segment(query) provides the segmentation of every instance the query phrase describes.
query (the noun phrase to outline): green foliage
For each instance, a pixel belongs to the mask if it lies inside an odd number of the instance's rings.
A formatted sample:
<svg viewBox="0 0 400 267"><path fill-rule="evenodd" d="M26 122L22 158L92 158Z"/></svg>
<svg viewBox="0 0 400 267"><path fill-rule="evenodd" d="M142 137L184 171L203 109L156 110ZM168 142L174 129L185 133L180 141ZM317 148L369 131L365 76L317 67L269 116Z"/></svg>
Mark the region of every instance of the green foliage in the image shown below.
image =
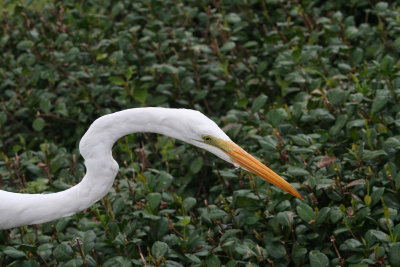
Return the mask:
<svg viewBox="0 0 400 267"><path fill-rule="evenodd" d="M28 193L48 193L63 190L79 182L85 171L78 149L78 142L90 124L101 115L128 108L147 106L179 107L197 109L214 119L234 141L266 163L289 181L307 198L302 202L252 175L232 168L218 159L180 142L152 134L131 135L118 141L112 153L121 167L114 186L106 197L84 212L49 223L0 231L0 266L7 266L267 266L400 266L400 197L400 99L399 51L400 45L400 8L396 2L350 1L127 1L64 1L1 1L0 32L0 185L4 190Z"/></svg>

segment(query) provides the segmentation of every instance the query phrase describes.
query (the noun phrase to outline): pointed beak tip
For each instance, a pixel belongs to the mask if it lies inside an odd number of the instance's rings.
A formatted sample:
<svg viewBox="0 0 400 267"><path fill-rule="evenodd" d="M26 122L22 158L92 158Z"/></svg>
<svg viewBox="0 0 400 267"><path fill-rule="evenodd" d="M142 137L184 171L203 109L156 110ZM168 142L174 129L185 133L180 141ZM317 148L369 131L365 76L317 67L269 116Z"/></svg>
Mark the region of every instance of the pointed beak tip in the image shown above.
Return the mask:
<svg viewBox="0 0 400 267"><path fill-rule="evenodd" d="M299 193L297 191L298 195L295 196L301 200L306 200L306 198Z"/></svg>
<svg viewBox="0 0 400 267"><path fill-rule="evenodd" d="M295 197L301 200L305 200L306 198L297 191L294 187L287 183L286 185L286 183L283 185L278 185L278 187L279 187L283 190Z"/></svg>
<svg viewBox="0 0 400 267"><path fill-rule="evenodd" d="M294 196L302 200L306 199L291 185L285 180L269 168L257 160L233 142L226 142L225 147L230 148L224 151L229 155L233 162L239 165L245 169L257 175L263 179L275 185Z"/></svg>

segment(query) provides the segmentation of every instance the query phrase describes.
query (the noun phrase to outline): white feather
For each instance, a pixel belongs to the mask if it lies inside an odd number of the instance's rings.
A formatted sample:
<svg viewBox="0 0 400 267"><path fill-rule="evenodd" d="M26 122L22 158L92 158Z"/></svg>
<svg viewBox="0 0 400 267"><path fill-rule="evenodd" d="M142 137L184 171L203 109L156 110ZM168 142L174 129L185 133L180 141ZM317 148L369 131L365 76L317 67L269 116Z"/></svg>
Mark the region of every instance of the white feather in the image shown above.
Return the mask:
<svg viewBox="0 0 400 267"><path fill-rule="evenodd" d="M85 164L87 171L81 182L67 190L61 192L48 194L24 194L8 192L0 190L0 229L6 229L19 226L43 223L63 217L72 215L89 207L106 195L110 189L118 171L118 165L112 157L112 145L120 138L130 133L143 132L149 132L161 134L181 140L207 150L228 162L232 163L228 155L219 149L201 142L203 133L224 140L230 140L228 136L211 120L198 111L186 109L146 108L135 108L114 113L100 117L92 124L81 140L79 147L81 154L85 160Z"/></svg>

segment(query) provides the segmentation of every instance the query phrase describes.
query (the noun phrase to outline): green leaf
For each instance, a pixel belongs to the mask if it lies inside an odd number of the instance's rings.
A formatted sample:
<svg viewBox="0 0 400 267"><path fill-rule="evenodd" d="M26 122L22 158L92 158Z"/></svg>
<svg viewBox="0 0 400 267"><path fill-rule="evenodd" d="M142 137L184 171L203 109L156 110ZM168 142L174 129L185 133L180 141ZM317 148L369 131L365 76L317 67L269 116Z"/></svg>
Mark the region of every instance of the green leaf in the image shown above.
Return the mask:
<svg viewBox="0 0 400 267"><path fill-rule="evenodd" d="M400 266L400 243L398 242L392 245L389 250L389 261L392 266Z"/></svg>
<svg viewBox="0 0 400 267"><path fill-rule="evenodd" d="M121 86L125 84L125 80L118 76L110 76L108 80L114 84Z"/></svg>
<svg viewBox="0 0 400 267"><path fill-rule="evenodd" d="M395 39L395 41L391 44L396 48L400 48L400 36Z"/></svg>
<svg viewBox="0 0 400 267"><path fill-rule="evenodd" d="M379 2L375 5L375 9L381 12L386 11L388 8L388 3L386 2Z"/></svg>
<svg viewBox="0 0 400 267"><path fill-rule="evenodd" d="M216 255L212 254L206 258L205 263L206 267L220 267L221 265L221 263L219 259Z"/></svg>
<svg viewBox="0 0 400 267"><path fill-rule="evenodd" d="M254 255L254 253L248 246L244 244L240 244L240 245L235 246L235 252L236 252L241 255Z"/></svg>
<svg viewBox="0 0 400 267"><path fill-rule="evenodd" d="M199 258L196 256L192 254L185 254L186 257L192 262L197 264L201 264L201 262L200 258Z"/></svg>
<svg viewBox="0 0 400 267"><path fill-rule="evenodd" d="M126 204L122 198L119 198L117 199L113 202L112 209L114 213L114 215L118 215L124 208L126 205Z"/></svg>
<svg viewBox="0 0 400 267"><path fill-rule="evenodd" d="M336 119L335 124L329 129L329 133L331 136L335 136L338 135L341 130L345 125L347 121L348 116L344 114L345 115L339 115Z"/></svg>
<svg viewBox="0 0 400 267"><path fill-rule="evenodd" d="M356 47L351 55L351 59L353 64L356 65L361 63L364 55L364 53L363 49L362 49L358 47Z"/></svg>
<svg viewBox="0 0 400 267"><path fill-rule="evenodd" d="M161 201L161 194L157 192L155 192L153 193L148 194L147 199L148 197L148 203L152 211L153 210L157 209Z"/></svg>
<svg viewBox="0 0 400 267"><path fill-rule="evenodd" d="M48 179L46 178L38 178L38 179L26 183L26 187L23 191L27 193L41 193L49 188L48 183Z"/></svg>
<svg viewBox="0 0 400 267"><path fill-rule="evenodd" d="M227 42L221 47L220 51L224 53L229 51L235 48L236 46L237 45L233 42L227 41L229 42Z"/></svg>
<svg viewBox="0 0 400 267"><path fill-rule="evenodd" d="M253 113L256 112L257 112L262 108L264 107L268 99L268 96L262 94L258 96L253 102L251 109Z"/></svg>
<svg viewBox="0 0 400 267"><path fill-rule="evenodd" d="M86 253L90 253L93 248L94 248L95 244L95 242L94 242L97 237L95 232L93 230L89 230L84 233L83 242L83 246L84 250Z"/></svg>
<svg viewBox="0 0 400 267"><path fill-rule="evenodd" d="M235 260L231 260L224 266L227 267L235 267L239 265L237 261Z"/></svg>
<svg viewBox="0 0 400 267"><path fill-rule="evenodd" d="M329 261L328 257L324 254L317 250L314 250L309 253L309 258L311 267L320 267L329 266Z"/></svg>
<svg viewBox="0 0 400 267"><path fill-rule="evenodd" d="M7 246L7 247L3 249L3 253L12 258L21 258L26 257L26 254L24 252L20 251L13 247Z"/></svg>
<svg viewBox="0 0 400 267"><path fill-rule="evenodd" d="M358 120L353 120L348 122L346 126L349 129L355 127L364 127L365 125L365 120L361 119L356 119Z"/></svg>
<svg viewBox="0 0 400 267"><path fill-rule="evenodd" d="M125 74L126 79L129 80L130 80L133 75L134 72L132 67L129 67L126 73Z"/></svg>
<svg viewBox="0 0 400 267"><path fill-rule="evenodd" d="M60 244L54 249L53 254L55 258L59 261L66 261L72 258L73 258L73 251L71 247L67 244L64 243Z"/></svg>
<svg viewBox="0 0 400 267"><path fill-rule="evenodd" d="M353 238L343 241L345 242L340 245L340 250L347 251L353 251L358 252L356 251L361 251L360 248L364 245L361 242Z"/></svg>
<svg viewBox="0 0 400 267"><path fill-rule="evenodd" d="M136 100L142 103L146 103L145 102L147 98L147 95L148 93L146 88L140 87L136 87L138 88L135 88L134 92L134 96L135 100Z"/></svg>
<svg viewBox="0 0 400 267"><path fill-rule="evenodd" d="M312 141L310 137L306 135L302 134L297 134L299 135L291 136L291 138L296 145L303 146L307 146L311 145Z"/></svg>
<svg viewBox="0 0 400 267"><path fill-rule="evenodd" d="M307 254L307 249L305 248L295 248L295 250L292 254L292 255L294 258L298 258L302 257Z"/></svg>
<svg viewBox="0 0 400 267"><path fill-rule="evenodd" d="M102 265L102 267L113 267L117 266L122 267L129 267L133 266L130 259L120 256L117 256L110 258L105 262ZM81 265L83 264L79 265L77 266L83 266Z"/></svg>
<svg viewBox="0 0 400 267"><path fill-rule="evenodd" d="M161 259L167 253L169 248L167 243L159 241L156 241L153 245L151 250L153 257L155 257L157 259Z"/></svg>
<svg viewBox="0 0 400 267"><path fill-rule="evenodd" d="M154 191L160 192L164 190L170 186L172 182L173 178L169 173L163 171L159 171L161 172L156 176L154 180L155 180Z"/></svg>
<svg viewBox="0 0 400 267"><path fill-rule="evenodd" d="M372 199L370 195L365 195L364 197L364 201L367 206L369 206L371 203Z"/></svg>
<svg viewBox="0 0 400 267"><path fill-rule="evenodd" d="M386 55L382 60L380 64L380 67L383 73L387 75L391 75L390 74L393 70L394 65L394 61L392 57L388 55Z"/></svg>
<svg viewBox="0 0 400 267"><path fill-rule="evenodd" d="M72 259L66 262L63 262L56 267L79 267L83 266L83 262L81 258L77 258L79 259ZM110 265L101 265L103 266L110 267ZM119 265L117 266L121 266L123 265Z"/></svg>
<svg viewBox="0 0 400 267"><path fill-rule="evenodd" d="M51 104L50 100L46 99L47 98L42 98L40 101L40 106L41 110L45 113L49 113L49 112L51 108Z"/></svg>
<svg viewBox="0 0 400 267"><path fill-rule="evenodd" d="M285 211L283 212L279 212L276 216L276 218L279 223L280 224L284 226L290 226L290 222L289 215L291 212Z"/></svg>
<svg viewBox="0 0 400 267"><path fill-rule="evenodd" d="M362 159L366 161L370 161L374 160L379 157L386 156L387 156L387 153L385 151L381 150L377 150L373 151L367 151L363 153L362 158Z"/></svg>
<svg viewBox="0 0 400 267"><path fill-rule="evenodd" d="M197 201L194 197L187 197L187 199L186 197L182 203L183 206L185 210L185 212L188 212L189 211L196 205Z"/></svg>
<svg viewBox="0 0 400 267"><path fill-rule="evenodd" d="M57 221L56 228L57 233L59 233L63 231L71 220L71 218L69 217L65 217L67 218L62 218Z"/></svg>
<svg viewBox="0 0 400 267"><path fill-rule="evenodd" d="M108 57L108 53L100 53L96 55L96 60L99 61L100 61L107 58Z"/></svg>
<svg viewBox="0 0 400 267"><path fill-rule="evenodd" d="M230 23L237 23L241 21L241 19L239 15L235 13L229 13L226 17L227 22Z"/></svg>
<svg viewBox="0 0 400 267"><path fill-rule="evenodd" d="M329 213L330 219L333 224L335 224L341 220L343 216L343 214L339 208L340 207L335 206L331 208Z"/></svg>
<svg viewBox="0 0 400 267"><path fill-rule="evenodd" d="M287 254L287 253L284 246L279 242L267 242L266 247L266 248L268 252L272 257L277 259L284 258Z"/></svg>
<svg viewBox="0 0 400 267"><path fill-rule="evenodd" d="M242 98L238 100L238 106L243 107L241 108L246 108L248 103L248 99L246 98Z"/></svg>
<svg viewBox="0 0 400 267"><path fill-rule="evenodd" d="M326 219L327 218L330 211L330 208L328 207L324 207L320 210L319 210L316 222L317 224L321 224L325 223Z"/></svg>
<svg viewBox="0 0 400 267"><path fill-rule="evenodd" d="M287 171L290 175L297 177L305 176L309 175L309 172L306 170L302 168L291 166L290 165Z"/></svg>
<svg viewBox="0 0 400 267"><path fill-rule="evenodd" d="M49 243L48 243L38 246L37 251L43 258L48 259L52 254L52 252L53 244Z"/></svg>
<svg viewBox="0 0 400 267"><path fill-rule="evenodd" d="M32 42L27 40L24 40L20 42L17 45L17 49L20 50L25 51L31 48L32 46L33 48L33 44Z"/></svg>
<svg viewBox="0 0 400 267"><path fill-rule="evenodd" d="M284 109L280 108L278 109L273 109L269 111L267 115L267 119L271 124L272 126L276 128L282 120L286 119L287 117L286 111Z"/></svg>
<svg viewBox="0 0 400 267"><path fill-rule="evenodd" d="M230 229L226 230L224 234L223 234L221 238L221 242L223 242L230 237L235 236L237 234L243 232L239 229Z"/></svg>
<svg viewBox="0 0 400 267"><path fill-rule="evenodd" d="M295 60L297 62L299 61L302 53L302 49L297 48L293 48L295 49L292 49L292 56Z"/></svg>
<svg viewBox="0 0 400 267"><path fill-rule="evenodd" d="M371 205L373 206L379 202L380 202L380 200L385 190L385 188L381 187L373 187L373 191L371 195L371 199L372 199Z"/></svg>
<svg viewBox="0 0 400 267"><path fill-rule="evenodd" d="M59 34L55 42L55 43L57 46L61 45L68 39L68 35L64 33L60 33L62 34Z"/></svg>
<svg viewBox="0 0 400 267"><path fill-rule="evenodd" d="M225 211L218 209L212 209L209 216L211 220L212 219L220 219L228 215L227 214Z"/></svg>
<svg viewBox="0 0 400 267"><path fill-rule="evenodd" d="M267 61L263 61L261 62L260 62L257 68L257 72L260 74L266 70L269 64L269 62Z"/></svg>
<svg viewBox="0 0 400 267"><path fill-rule="evenodd" d="M38 117L33 121L32 126L35 131L40 131L45 127L45 123L46 124L44 119L40 117Z"/></svg>
<svg viewBox="0 0 400 267"><path fill-rule="evenodd" d="M185 227L190 224L191 219L192 218L188 216L184 216L183 219L180 220L180 224L184 227Z"/></svg>
<svg viewBox="0 0 400 267"><path fill-rule="evenodd" d="M69 114L68 115L68 110L65 103L58 103L55 108L55 113L56 113L63 116L67 117Z"/></svg>
<svg viewBox="0 0 400 267"><path fill-rule="evenodd" d="M198 173L201 169L203 165L203 161L202 157L198 156L200 157L198 157L193 161L192 162L190 166L190 169L193 174L194 174Z"/></svg>
<svg viewBox="0 0 400 267"><path fill-rule="evenodd" d="M300 205L296 207L296 210L300 218L302 218L304 221L309 222L314 219L315 213L314 215L314 210L308 205L304 203L301 203Z"/></svg>
<svg viewBox="0 0 400 267"><path fill-rule="evenodd" d="M387 96L377 96L374 100L372 104L371 113L372 114L374 114L382 110L386 105L389 99L389 97Z"/></svg>
<svg viewBox="0 0 400 267"><path fill-rule="evenodd" d="M389 240L387 236L384 232L378 230L370 229L366 234L366 235L368 234L374 237L378 240L382 242L387 243L389 242Z"/></svg>
<svg viewBox="0 0 400 267"><path fill-rule="evenodd" d="M338 89L332 89L327 92L327 96L329 101L334 105L336 106L344 103L345 99L345 93L342 89Z"/></svg>

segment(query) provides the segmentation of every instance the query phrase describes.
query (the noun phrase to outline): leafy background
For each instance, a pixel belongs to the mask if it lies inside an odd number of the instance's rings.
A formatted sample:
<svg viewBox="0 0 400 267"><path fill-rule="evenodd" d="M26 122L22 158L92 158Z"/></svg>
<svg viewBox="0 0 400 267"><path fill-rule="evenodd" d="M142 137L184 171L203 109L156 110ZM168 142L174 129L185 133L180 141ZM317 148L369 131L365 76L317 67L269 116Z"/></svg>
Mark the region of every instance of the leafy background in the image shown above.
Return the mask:
<svg viewBox="0 0 400 267"><path fill-rule="evenodd" d="M400 179L400 78L399 74L400 30L400 8L395 1L382 2L358 0L334 1L275 1L177 1L159 0L137 1L32 1L18 2L3 0L1 4L0 29L0 185L4 190L28 193L60 191L78 183L85 171L77 146L80 138L93 120L102 115L128 108L147 106L178 107L200 110L214 120L240 145L266 163L293 184L307 199L302 201L241 170L236 170L205 152L168 138L151 134L130 135L118 141L112 152L120 165L120 171L110 194L92 207L76 215L45 224L0 231L0 266L267 266L400 266L400 201L399 197Z"/></svg>

